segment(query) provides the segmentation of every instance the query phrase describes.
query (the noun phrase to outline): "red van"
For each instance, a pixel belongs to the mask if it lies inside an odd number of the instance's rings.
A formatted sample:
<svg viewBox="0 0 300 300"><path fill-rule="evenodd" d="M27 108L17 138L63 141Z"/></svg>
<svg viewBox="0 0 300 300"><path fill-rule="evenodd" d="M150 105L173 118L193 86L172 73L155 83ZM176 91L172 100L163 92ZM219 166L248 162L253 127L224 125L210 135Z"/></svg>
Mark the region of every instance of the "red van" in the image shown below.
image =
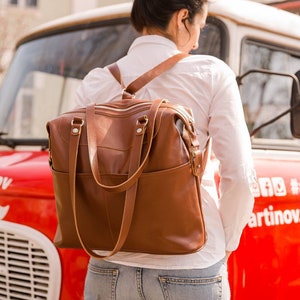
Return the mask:
<svg viewBox="0 0 300 300"><path fill-rule="evenodd" d="M57 224L51 173L48 162L46 122L62 112L69 110L73 104L74 92L82 79L92 68L106 66L124 55L136 34L130 24L129 17L131 2L98 9L63 18L38 27L18 42L14 57L0 88L0 299L23 300L29 299L68 300L83 300L83 286L88 258L84 251L76 249L56 249L52 242ZM235 72L240 85L245 115L249 130L252 134L253 155L259 183L255 187L255 207L249 222L244 231L239 248L231 257L229 263L229 273L233 300L278 300L295 299L300 293L300 141L299 75L300 65L300 17L282 10L249 1L225 0L211 3L207 24L201 35L198 53L213 55L225 61ZM215 161L217 183L218 179L218 162Z"/></svg>

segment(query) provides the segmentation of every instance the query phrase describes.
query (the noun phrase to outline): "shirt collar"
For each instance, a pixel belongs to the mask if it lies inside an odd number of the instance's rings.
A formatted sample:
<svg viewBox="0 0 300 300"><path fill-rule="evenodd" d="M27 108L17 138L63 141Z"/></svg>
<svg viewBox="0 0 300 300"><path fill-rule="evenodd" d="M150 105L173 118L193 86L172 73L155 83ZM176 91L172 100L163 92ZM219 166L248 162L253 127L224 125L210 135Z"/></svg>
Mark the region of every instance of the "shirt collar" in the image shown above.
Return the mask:
<svg viewBox="0 0 300 300"><path fill-rule="evenodd" d="M159 47L166 47L170 49L168 50L172 50L178 52L179 52L175 43L169 39L165 37L158 35L144 35L135 39L130 48L128 52L134 51L137 48L149 45L150 43L153 47L155 45Z"/></svg>

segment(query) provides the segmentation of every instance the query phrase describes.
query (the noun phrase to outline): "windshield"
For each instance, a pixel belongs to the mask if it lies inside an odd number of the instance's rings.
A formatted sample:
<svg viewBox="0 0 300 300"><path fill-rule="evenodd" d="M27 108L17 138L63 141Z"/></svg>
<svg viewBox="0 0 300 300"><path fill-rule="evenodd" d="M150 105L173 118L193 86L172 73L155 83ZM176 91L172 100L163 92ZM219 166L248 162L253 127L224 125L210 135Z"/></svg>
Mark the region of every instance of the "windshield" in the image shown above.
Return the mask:
<svg viewBox="0 0 300 300"><path fill-rule="evenodd" d="M45 127L46 122L63 112L71 109L74 105L74 94L81 80L93 68L108 65L126 54L130 45L137 35L129 23L128 19L109 24L82 30L75 30L41 38L22 44L17 50L13 61L0 90L0 130L3 138L8 139L48 139ZM225 57L224 49L225 35L221 32L222 28L215 19L209 19L207 25L201 34L200 46L196 53L212 54L220 58Z"/></svg>

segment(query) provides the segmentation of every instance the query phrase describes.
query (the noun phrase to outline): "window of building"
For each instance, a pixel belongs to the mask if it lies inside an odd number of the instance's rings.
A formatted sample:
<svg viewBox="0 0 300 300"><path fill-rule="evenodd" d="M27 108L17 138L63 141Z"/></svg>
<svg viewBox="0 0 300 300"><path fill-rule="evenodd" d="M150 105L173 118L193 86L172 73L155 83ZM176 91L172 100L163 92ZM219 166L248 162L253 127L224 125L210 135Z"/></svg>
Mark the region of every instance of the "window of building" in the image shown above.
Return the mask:
<svg viewBox="0 0 300 300"><path fill-rule="evenodd" d="M36 7L37 5L37 0L26 0L26 6L31 7Z"/></svg>
<svg viewBox="0 0 300 300"><path fill-rule="evenodd" d="M14 5L22 7L36 7L37 5L37 0L9 0L9 3L10 5Z"/></svg>

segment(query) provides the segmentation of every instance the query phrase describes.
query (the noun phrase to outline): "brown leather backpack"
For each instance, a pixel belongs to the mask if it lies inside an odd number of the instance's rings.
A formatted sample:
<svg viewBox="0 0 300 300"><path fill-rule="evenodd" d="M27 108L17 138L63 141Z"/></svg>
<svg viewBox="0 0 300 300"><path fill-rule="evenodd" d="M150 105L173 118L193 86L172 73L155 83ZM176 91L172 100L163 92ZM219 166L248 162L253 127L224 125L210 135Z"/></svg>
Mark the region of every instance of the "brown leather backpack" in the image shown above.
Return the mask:
<svg viewBox="0 0 300 300"><path fill-rule="evenodd" d="M92 105L65 113L46 124L49 135L50 155L58 218L58 227L54 242L59 247L82 247L92 256L99 258L111 256L119 251L139 252L157 254L185 254L197 251L205 244L206 236L201 204L200 184L209 152L202 153L194 128L194 121L190 110L178 104L171 103L163 99L151 100L139 100L129 96L187 55L180 54L172 57L146 73L129 85L120 101L103 104ZM108 67L116 79L121 82L117 64ZM108 254L103 256L98 254L93 250L108 250Z"/></svg>

